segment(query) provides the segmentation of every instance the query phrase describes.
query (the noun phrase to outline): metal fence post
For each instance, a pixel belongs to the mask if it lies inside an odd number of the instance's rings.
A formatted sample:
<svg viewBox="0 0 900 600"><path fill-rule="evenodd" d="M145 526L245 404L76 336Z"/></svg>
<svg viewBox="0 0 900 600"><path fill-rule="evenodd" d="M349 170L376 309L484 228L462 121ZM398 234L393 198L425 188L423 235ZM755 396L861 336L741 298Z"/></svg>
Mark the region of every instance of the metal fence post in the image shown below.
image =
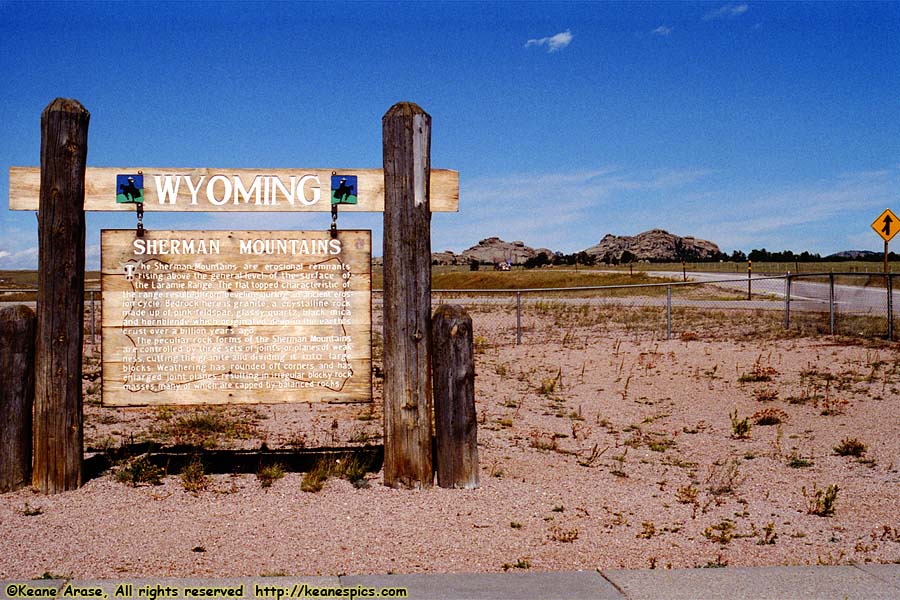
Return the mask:
<svg viewBox="0 0 900 600"><path fill-rule="evenodd" d="M834 300L835 296L834 283L834 274L832 271L829 275L829 313L830 331L830 335L835 335L835 319Z"/></svg>
<svg viewBox="0 0 900 600"><path fill-rule="evenodd" d="M91 318L91 345L95 346L96 342L95 341L95 297L94 290L91 290L90 293Z"/></svg>
<svg viewBox="0 0 900 600"><path fill-rule="evenodd" d="M785 278L785 304L784 313L785 311L784 327L786 330L790 328L790 305L791 283L791 276L789 272Z"/></svg>
<svg viewBox="0 0 900 600"><path fill-rule="evenodd" d="M667 340L671 339L672 328L671 317L671 286L667 284Z"/></svg>
<svg viewBox="0 0 900 600"><path fill-rule="evenodd" d="M518 289L516 292L516 345L521 345L521 293Z"/></svg>
<svg viewBox="0 0 900 600"><path fill-rule="evenodd" d="M888 340L893 342L893 276L889 274L886 275L887 301L888 332Z"/></svg>
<svg viewBox="0 0 900 600"><path fill-rule="evenodd" d="M748 301L752 299L752 261L748 261L747 274L748 279L747 280L747 299Z"/></svg>

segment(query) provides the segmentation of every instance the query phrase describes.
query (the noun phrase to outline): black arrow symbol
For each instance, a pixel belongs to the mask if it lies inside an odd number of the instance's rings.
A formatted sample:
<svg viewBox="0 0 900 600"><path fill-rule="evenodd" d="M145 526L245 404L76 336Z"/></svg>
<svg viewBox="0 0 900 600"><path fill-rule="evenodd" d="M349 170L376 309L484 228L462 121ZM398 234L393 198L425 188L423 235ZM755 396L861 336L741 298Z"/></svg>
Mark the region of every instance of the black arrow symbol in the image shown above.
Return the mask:
<svg viewBox="0 0 900 600"><path fill-rule="evenodd" d="M883 220L884 226L881 231L886 236L891 236L891 225L893 221L890 215L885 215Z"/></svg>

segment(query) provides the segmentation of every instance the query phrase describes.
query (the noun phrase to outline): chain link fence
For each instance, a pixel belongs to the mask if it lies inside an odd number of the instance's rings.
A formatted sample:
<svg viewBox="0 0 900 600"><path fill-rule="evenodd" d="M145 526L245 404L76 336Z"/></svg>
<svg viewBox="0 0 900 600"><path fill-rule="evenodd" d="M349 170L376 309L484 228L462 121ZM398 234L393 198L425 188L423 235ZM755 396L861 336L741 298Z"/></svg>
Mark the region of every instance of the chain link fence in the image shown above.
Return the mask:
<svg viewBox="0 0 900 600"><path fill-rule="evenodd" d="M774 329L783 325L785 283L783 278L755 278L749 279L726 279L713 282L674 282L670 284L627 285L555 289L489 290L437 290L432 293L435 305L445 302L463 304L475 319L476 336L492 343L533 344L570 341L600 335L632 335L666 339L685 336L714 337L726 333L750 336L756 328Z"/></svg>
<svg viewBox="0 0 900 600"><path fill-rule="evenodd" d="M900 276L892 274L831 273L827 274L807 274L786 276L790 301L786 323L804 333L837 335L853 337L895 339L896 311L898 296L897 286L900 281Z"/></svg>
<svg viewBox="0 0 900 600"><path fill-rule="evenodd" d="M681 282L572 288L527 289L433 290L432 302L435 307L443 303L464 305L475 323L476 342L491 344L539 344L607 334L645 336L657 339L744 339L810 335L835 335L864 338L897 339L895 307L900 299L900 274L828 273L756 277L714 278ZM99 345L101 291L85 290L85 345ZM373 290L373 354L380 353L383 297L382 290ZM31 289L0 290L0 303L35 302L37 290Z"/></svg>
<svg viewBox="0 0 900 600"><path fill-rule="evenodd" d="M653 284L554 289L484 290L433 290L432 300L435 307L443 303L459 304L465 307L475 322L476 342L480 339L489 344L536 344L566 341L605 334L647 336L657 339L744 339L818 335L833 335L894 340L898 275L851 273L796 274ZM380 332L381 291L375 291L373 305L373 327Z"/></svg>

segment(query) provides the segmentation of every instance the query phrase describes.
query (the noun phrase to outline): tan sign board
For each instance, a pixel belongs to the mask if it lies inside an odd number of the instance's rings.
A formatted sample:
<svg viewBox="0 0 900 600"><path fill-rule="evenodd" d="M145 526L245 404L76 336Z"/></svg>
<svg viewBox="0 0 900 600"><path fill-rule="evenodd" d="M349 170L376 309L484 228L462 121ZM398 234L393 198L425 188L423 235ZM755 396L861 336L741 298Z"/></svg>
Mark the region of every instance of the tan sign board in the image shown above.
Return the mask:
<svg viewBox="0 0 900 600"><path fill-rule="evenodd" d="M221 212L228 211L263 212L330 211L332 202L332 177L352 179L357 182L353 204L342 204L340 211L363 212L384 212L384 175L382 169L240 169L124 167L116 168L87 167L85 177L85 211L135 211L134 204L117 199L128 184L127 176L142 179L142 202L147 212L173 211ZM14 210L39 210L40 169L36 167L11 167L9 173L9 209ZM430 175L430 207L432 212L454 212L458 210L459 176L455 170L432 169Z"/></svg>
<svg viewBox="0 0 900 600"><path fill-rule="evenodd" d="M102 292L102 403L113 406L182 404L313 402L371 402L371 232L342 230L333 239L329 231L148 231L138 238L134 230L105 230L101 232Z"/></svg>

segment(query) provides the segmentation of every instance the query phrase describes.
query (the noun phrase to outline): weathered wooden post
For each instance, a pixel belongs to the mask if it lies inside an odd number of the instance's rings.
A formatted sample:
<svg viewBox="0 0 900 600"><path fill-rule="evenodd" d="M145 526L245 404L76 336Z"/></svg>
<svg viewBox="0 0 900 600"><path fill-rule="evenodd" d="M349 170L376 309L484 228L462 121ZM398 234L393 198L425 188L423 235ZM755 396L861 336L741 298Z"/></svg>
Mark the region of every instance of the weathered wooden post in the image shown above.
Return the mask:
<svg viewBox="0 0 900 600"><path fill-rule="evenodd" d="M42 493L56 493L77 488L82 482L83 439L82 402L82 361L85 249L85 225L84 204L87 137L90 114L77 100L57 98L44 109L41 118L41 175L39 209L39 263L36 338L32 484Z"/></svg>
<svg viewBox="0 0 900 600"><path fill-rule="evenodd" d="M385 449L384 484L391 487L419 488L432 486L433 480L432 446L431 323L430 162L431 117L415 104L403 102L394 105L383 117L383 160L385 187L383 268L384 272L384 443Z"/></svg>
<svg viewBox="0 0 900 600"><path fill-rule="evenodd" d="M433 316L433 367L437 481L440 487L451 488L477 488L479 483L477 436L474 383L475 378L472 319L462 307L447 305L440 305Z"/></svg>
<svg viewBox="0 0 900 600"><path fill-rule="evenodd" d="M15 305L0 310L0 494L30 484L32 453L32 415L34 392L35 313L25 305Z"/></svg>

